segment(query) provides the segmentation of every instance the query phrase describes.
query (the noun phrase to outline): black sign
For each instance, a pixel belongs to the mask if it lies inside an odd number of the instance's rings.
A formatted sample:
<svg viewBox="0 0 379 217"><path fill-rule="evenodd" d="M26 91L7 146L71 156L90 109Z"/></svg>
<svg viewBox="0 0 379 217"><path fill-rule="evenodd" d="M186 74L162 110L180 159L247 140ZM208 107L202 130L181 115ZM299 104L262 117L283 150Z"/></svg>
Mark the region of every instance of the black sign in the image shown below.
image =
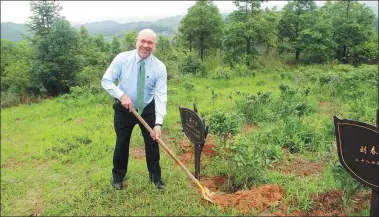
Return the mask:
<svg viewBox="0 0 379 217"><path fill-rule="evenodd" d="M181 108L179 107L183 131L186 135L193 143L198 145L206 143L205 142L206 136L206 132L205 127L203 122L197 114L193 111L189 109L185 108Z"/></svg>
<svg viewBox="0 0 379 217"><path fill-rule="evenodd" d="M369 187L377 191L379 190L379 128L365 123L345 119L341 120L334 116L335 133L337 142L337 146L339 159L344 168L356 179L364 185Z"/></svg>

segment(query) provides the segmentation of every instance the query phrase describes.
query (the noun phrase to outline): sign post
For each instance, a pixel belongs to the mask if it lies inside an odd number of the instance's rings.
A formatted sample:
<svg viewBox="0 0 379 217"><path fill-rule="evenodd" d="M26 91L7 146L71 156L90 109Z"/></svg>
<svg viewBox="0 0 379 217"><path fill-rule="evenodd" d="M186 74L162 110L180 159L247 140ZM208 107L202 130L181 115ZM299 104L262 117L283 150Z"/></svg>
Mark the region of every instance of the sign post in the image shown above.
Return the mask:
<svg viewBox="0 0 379 217"><path fill-rule="evenodd" d="M378 216L379 216L379 190L377 189L372 189L370 214L371 217ZM376 124L376 125L379 129L379 109L377 109ZM379 133L377 133L377 140L379 144ZM379 167L376 172L377 176L379 176ZM379 146L377 143L377 147Z"/></svg>
<svg viewBox="0 0 379 217"><path fill-rule="evenodd" d="M185 134L195 146L195 176L199 181L200 175L200 161L201 153L203 149L208 132L209 126L205 127L205 121L200 119L200 118L197 113L196 103L195 105L194 103L194 111L191 110L187 108L183 108L179 107L180 114L183 131Z"/></svg>
<svg viewBox="0 0 379 217"><path fill-rule="evenodd" d="M364 185L371 188L372 192L370 214L371 217L379 217L379 127L379 108L377 111L377 126L370 125L365 123L346 119L341 120L334 116L335 133L336 137L339 160L343 167L358 181Z"/></svg>

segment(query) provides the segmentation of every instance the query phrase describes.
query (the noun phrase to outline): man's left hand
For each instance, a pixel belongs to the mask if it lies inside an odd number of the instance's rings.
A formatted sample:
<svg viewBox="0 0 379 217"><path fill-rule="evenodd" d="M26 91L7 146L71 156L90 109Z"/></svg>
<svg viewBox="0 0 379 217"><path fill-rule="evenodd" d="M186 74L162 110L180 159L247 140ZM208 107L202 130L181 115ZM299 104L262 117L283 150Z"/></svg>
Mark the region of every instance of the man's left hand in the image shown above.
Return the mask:
<svg viewBox="0 0 379 217"><path fill-rule="evenodd" d="M160 139L161 135L161 126L156 125L153 129L154 134L151 134L151 137L154 139L152 140L158 141L156 140Z"/></svg>

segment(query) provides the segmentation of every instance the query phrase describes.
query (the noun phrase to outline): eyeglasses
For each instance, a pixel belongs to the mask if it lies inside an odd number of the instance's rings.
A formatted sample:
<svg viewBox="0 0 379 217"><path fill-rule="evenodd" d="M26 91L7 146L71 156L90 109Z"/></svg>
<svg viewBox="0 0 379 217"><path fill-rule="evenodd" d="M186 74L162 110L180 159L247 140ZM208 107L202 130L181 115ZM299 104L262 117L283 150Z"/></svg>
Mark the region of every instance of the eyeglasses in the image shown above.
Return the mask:
<svg viewBox="0 0 379 217"><path fill-rule="evenodd" d="M140 43L145 44L146 43L150 46L154 44L154 42L152 41L148 41L144 39L136 39L140 41Z"/></svg>

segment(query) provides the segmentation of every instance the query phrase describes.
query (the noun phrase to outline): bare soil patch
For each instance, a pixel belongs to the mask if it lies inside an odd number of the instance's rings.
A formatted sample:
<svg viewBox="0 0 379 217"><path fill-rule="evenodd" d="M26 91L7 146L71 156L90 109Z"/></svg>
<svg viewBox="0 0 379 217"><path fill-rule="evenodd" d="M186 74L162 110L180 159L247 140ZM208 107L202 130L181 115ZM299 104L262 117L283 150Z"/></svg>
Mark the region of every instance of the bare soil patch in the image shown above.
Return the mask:
<svg viewBox="0 0 379 217"><path fill-rule="evenodd" d="M200 180L201 184L212 192L215 192L221 189L222 189L223 185L225 184L227 180L226 176L223 176L219 175L221 176L217 176L211 177L206 176L202 177L201 175Z"/></svg>
<svg viewBox="0 0 379 217"><path fill-rule="evenodd" d="M194 162L194 152L195 146L191 141L186 138L184 138L179 145L179 148L185 153L179 156L179 160L183 162L182 163L186 164ZM201 156L202 157L204 156L208 158L213 158L218 155L218 147L213 136L209 135L207 138L202 151Z"/></svg>
<svg viewBox="0 0 379 217"><path fill-rule="evenodd" d="M251 123L246 123L245 127L244 128L244 133L250 133L252 131L259 129L259 128L258 126Z"/></svg>
<svg viewBox="0 0 379 217"><path fill-rule="evenodd" d="M271 206L280 203L285 194L284 190L278 185L262 185L247 191L239 191L235 193L231 194L225 194L213 195L212 199L213 199L216 204L218 208L222 209L229 208L234 208L238 209L242 213L250 213L254 210L261 209L267 209Z"/></svg>
<svg viewBox="0 0 379 217"><path fill-rule="evenodd" d="M139 159L145 159L145 151L144 147L137 147L133 149L132 150L131 152L133 157L135 159L141 160Z"/></svg>
<svg viewBox="0 0 379 217"><path fill-rule="evenodd" d="M76 120L77 125L78 124L81 124L85 122L87 119L85 118L80 118Z"/></svg>
<svg viewBox="0 0 379 217"><path fill-rule="evenodd" d="M317 162L313 162L306 160L302 159L299 155L295 154L294 153L293 158L285 158L280 162L273 164L274 168L274 170L282 172L286 174L293 174L300 177L313 176L321 175L323 172L325 168L325 159L321 159L323 160Z"/></svg>
<svg viewBox="0 0 379 217"><path fill-rule="evenodd" d="M322 113L331 115L335 115L338 111L340 108L340 106L333 102L323 101L319 103L319 105L318 110Z"/></svg>
<svg viewBox="0 0 379 217"><path fill-rule="evenodd" d="M288 212L289 205L295 206L296 201L292 200L287 204L282 204L277 208L275 212L271 212L268 210L262 214L265 216L347 216L348 214L344 206L343 199L342 201L343 193L341 190L330 190L330 191L314 194L310 198L313 204L312 208L308 212L304 211L298 211ZM353 197L355 197L352 207L354 212L358 212L363 209L367 207L370 202L370 194L359 192Z"/></svg>

